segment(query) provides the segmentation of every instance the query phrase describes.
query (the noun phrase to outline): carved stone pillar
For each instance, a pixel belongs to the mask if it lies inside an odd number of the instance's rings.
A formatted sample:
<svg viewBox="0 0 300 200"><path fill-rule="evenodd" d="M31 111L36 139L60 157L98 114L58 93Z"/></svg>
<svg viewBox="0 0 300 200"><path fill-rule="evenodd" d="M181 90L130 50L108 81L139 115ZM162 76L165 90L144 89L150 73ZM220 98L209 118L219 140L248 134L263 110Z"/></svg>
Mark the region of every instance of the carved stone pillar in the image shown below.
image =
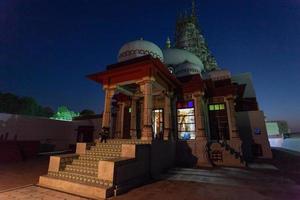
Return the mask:
<svg viewBox="0 0 300 200"><path fill-rule="evenodd" d="M227 109L227 113L229 128L230 139L229 143L232 148L241 153L242 153L241 148L242 141L241 140L238 131L236 121L235 109L234 102L234 98L233 96L229 96L225 98L225 101Z"/></svg>
<svg viewBox="0 0 300 200"><path fill-rule="evenodd" d="M202 107L202 102L201 104L203 94L199 92L198 93L194 93L193 96L195 107L195 120L196 136L196 140L203 140L203 139L207 140L207 137L205 133L204 123L204 119Z"/></svg>
<svg viewBox="0 0 300 200"><path fill-rule="evenodd" d="M114 94L114 89L108 88L103 89L105 90L105 99L103 115L102 120L102 127L110 127L111 117L111 104L112 98Z"/></svg>
<svg viewBox="0 0 300 200"><path fill-rule="evenodd" d="M131 139L137 139L136 124L137 121L136 116L137 112L136 114L137 98L138 97L132 97L131 104L131 114L130 129L130 133Z"/></svg>
<svg viewBox="0 0 300 200"><path fill-rule="evenodd" d="M205 134L204 121L203 110L202 105L202 101L203 93L199 92L197 92L193 94L193 98L195 107L195 128L196 134L195 138L196 146L196 153L198 158L197 165L201 167L212 167L212 165L209 159L209 153L207 147L208 142L206 132Z"/></svg>
<svg viewBox="0 0 300 200"><path fill-rule="evenodd" d="M169 140L170 136L171 128L171 96L168 94L165 95L164 110L164 140Z"/></svg>
<svg viewBox="0 0 300 200"><path fill-rule="evenodd" d="M240 137L238 131L236 123L235 109L234 104L234 97L232 96L230 96L226 98L225 101L227 109L227 113L229 124L230 135L230 139L234 138L238 138Z"/></svg>
<svg viewBox="0 0 300 200"><path fill-rule="evenodd" d="M124 113L125 103L123 102L119 102L118 105L119 109L118 113L116 126L117 138L123 138L123 134L124 118Z"/></svg>
<svg viewBox="0 0 300 200"><path fill-rule="evenodd" d="M143 85L142 84L143 89L144 99L143 120L143 124L142 135L141 139L144 140L152 140L152 112L153 108L152 89L152 82L150 81L145 81Z"/></svg>

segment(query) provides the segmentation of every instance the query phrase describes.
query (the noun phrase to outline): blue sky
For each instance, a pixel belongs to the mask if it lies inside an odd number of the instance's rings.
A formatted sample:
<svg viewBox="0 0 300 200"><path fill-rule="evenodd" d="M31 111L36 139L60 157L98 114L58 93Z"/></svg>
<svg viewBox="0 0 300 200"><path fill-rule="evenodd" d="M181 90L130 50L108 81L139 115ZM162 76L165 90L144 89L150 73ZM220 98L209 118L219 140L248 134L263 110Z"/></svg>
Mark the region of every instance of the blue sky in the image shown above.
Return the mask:
<svg viewBox="0 0 300 200"><path fill-rule="evenodd" d="M113 0L0 0L0 92L11 92L24 96L32 96L42 105L49 105L55 109L60 105L68 105L72 110L79 111L86 108L101 112L103 104L103 93L100 86L86 79L85 75L103 70L105 66L116 62L118 50L126 42L142 37L163 47L167 36L174 37L176 15L181 11L190 9L191 5L190 1L174 0L131 0L125 1ZM197 0L197 10L200 24L209 47L213 53L221 67L229 69L233 74L247 72L252 73L260 108L264 111L268 119L287 120L294 131L300 131L300 89L300 0Z"/></svg>

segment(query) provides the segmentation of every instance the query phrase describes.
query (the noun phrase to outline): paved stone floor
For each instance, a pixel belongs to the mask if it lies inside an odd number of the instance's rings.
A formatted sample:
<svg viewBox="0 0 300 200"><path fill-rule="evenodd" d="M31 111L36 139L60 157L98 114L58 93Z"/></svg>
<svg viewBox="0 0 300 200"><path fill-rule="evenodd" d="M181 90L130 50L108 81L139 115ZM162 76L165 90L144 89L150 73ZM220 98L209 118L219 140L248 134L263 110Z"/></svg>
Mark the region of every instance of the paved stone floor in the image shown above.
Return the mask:
<svg viewBox="0 0 300 200"><path fill-rule="evenodd" d="M137 200L142 199L161 200L159 199L168 200L239 200L300 200L300 186L293 180L287 177L281 175L276 171L257 171L233 168L220 168L212 170L176 168L171 170L166 174L160 177L162 180L133 190L127 193L112 199L121 200Z"/></svg>
<svg viewBox="0 0 300 200"><path fill-rule="evenodd" d="M39 176L47 173L48 166L49 160L49 156L42 156L44 157L39 157L35 159L20 162L12 163L1 163L0 161L0 191L4 190L18 187L26 185L33 184L37 183L38 181Z"/></svg>
<svg viewBox="0 0 300 200"><path fill-rule="evenodd" d="M251 169L225 168L217 168L212 170L198 169L175 168L171 170L166 174L160 176L158 180L130 191L117 197L110 198L113 200L141 200L145 199L154 200L241 200L300 200L300 156L296 154L278 150L276 150L272 161L266 161L256 163ZM18 200L45 199L61 200L63 199L70 200L85 199L80 197L47 189L32 185L20 188L14 188L17 187L32 184L36 184L39 176L46 173L48 165L48 157L44 157L20 163L0 164L0 200L11 200L20 199ZM3 191L8 189L10 191Z"/></svg>
<svg viewBox="0 0 300 200"><path fill-rule="evenodd" d="M64 193L44 188L32 185L28 186L0 193L0 199L3 200L86 200L88 199L84 198Z"/></svg>

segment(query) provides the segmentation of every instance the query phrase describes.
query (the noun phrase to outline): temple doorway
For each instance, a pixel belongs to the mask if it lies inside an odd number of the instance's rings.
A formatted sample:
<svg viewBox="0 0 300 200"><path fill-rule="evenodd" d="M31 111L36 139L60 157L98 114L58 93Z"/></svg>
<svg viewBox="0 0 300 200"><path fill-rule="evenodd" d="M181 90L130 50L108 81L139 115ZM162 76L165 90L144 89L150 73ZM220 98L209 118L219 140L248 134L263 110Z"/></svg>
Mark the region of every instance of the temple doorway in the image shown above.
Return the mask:
<svg viewBox="0 0 300 200"><path fill-rule="evenodd" d="M163 139L164 120L163 117L163 109L154 109L152 112L152 121L153 137L156 139Z"/></svg>
<svg viewBox="0 0 300 200"><path fill-rule="evenodd" d="M229 140L229 128L227 112L225 103L221 103L217 104L210 104L208 108L209 109L209 113L210 131L210 136L211 140Z"/></svg>
<svg viewBox="0 0 300 200"><path fill-rule="evenodd" d="M123 131L123 139L128 139L132 138L130 136L130 129L131 113L131 107L129 106L125 106L124 111L124 116Z"/></svg>

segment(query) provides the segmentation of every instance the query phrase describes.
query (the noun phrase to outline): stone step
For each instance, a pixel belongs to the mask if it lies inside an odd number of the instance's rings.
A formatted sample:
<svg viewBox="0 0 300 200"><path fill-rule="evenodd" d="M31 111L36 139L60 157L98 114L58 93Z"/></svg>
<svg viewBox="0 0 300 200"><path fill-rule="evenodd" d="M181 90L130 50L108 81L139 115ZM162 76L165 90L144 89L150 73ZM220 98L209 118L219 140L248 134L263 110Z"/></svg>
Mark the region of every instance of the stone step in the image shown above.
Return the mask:
<svg viewBox="0 0 300 200"><path fill-rule="evenodd" d="M100 144L96 144L96 145L92 147L103 148L120 148L121 150L122 145L120 144L111 144L103 143L105 144L101 143Z"/></svg>
<svg viewBox="0 0 300 200"><path fill-rule="evenodd" d="M101 143L98 141L97 140L96 144L151 144L151 141L145 140L140 140L136 139L138 140L126 139L115 139L111 140L107 140L107 143Z"/></svg>
<svg viewBox="0 0 300 200"><path fill-rule="evenodd" d="M66 172L75 173L79 173L84 175L93 176L97 177L98 173L98 168L96 167L90 168L92 167L88 167L76 165L67 165L65 169L63 170Z"/></svg>
<svg viewBox="0 0 300 200"><path fill-rule="evenodd" d="M85 160L81 160L75 159L77 160L73 160L72 165L87 167L94 168L98 168L98 162L96 161Z"/></svg>
<svg viewBox="0 0 300 200"><path fill-rule="evenodd" d="M85 160L96 161L105 160L109 160L114 159L120 157L118 156L98 156L92 155L94 156L90 155L80 155L79 158L79 160Z"/></svg>
<svg viewBox="0 0 300 200"><path fill-rule="evenodd" d="M95 151L87 151L85 155L87 156L91 155L89 156L101 156L108 157L112 157L116 156L114 157L119 157L121 156L121 152L111 152Z"/></svg>
<svg viewBox="0 0 300 200"><path fill-rule="evenodd" d="M112 187L113 185L114 184L110 181L103 180L99 179L97 176L91 176L83 174L67 172L68 171L59 171L57 172L48 172L48 176L51 177L55 177L55 178L67 180L80 183L83 184L98 186Z"/></svg>
<svg viewBox="0 0 300 200"><path fill-rule="evenodd" d="M87 151L105 152L121 152L121 148L107 148L97 147L93 147L89 150Z"/></svg>
<svg viewBox="0 0 300 200"><path fill-rule="evenodd" d="M64 192L73 194L78 195L92 199L98 199L98 200L107 198L113 196L114 190L115 189L111 186L107 186L104 184L86 184L82 183L79 181L71 179L65 178L56 177L56 176L47 175L45 176L40 176L38 185L56 190L62 191Z"/></svg>

